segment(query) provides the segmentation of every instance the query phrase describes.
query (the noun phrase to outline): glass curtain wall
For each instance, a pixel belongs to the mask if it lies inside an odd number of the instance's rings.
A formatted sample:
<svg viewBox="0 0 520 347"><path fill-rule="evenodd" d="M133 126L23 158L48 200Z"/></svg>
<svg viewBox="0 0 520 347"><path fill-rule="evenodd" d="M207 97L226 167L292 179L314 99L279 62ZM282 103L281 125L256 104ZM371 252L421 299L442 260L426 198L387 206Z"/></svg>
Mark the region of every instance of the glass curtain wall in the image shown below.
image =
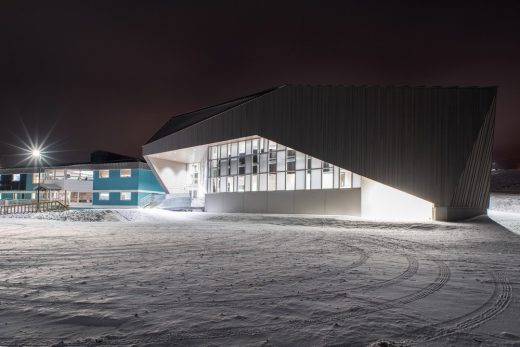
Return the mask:
<svg viewBox="0 0 520 347"><path fill-rule="evenodd" d="M208 193L227 192L303 190L317 189L340 189L359 188L361 183L360 176L356 174L269 140L262 138L255 138L247 140L226 143L209 147L208 152L209 184Z"/></svg>

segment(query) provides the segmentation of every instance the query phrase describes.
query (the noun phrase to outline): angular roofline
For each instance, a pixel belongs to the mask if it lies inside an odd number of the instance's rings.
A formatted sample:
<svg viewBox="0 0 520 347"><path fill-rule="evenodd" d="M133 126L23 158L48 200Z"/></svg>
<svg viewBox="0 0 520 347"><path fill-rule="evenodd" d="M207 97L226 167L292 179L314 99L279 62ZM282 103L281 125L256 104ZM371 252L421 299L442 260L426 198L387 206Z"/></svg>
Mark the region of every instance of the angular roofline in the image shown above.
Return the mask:
<svg viewBox="0 0 520 347"><path fill-rule="evenodd" d="M159 139L211 118L236 107L269 93L287 86L286 84L271 88L252 94L230 100L217 104L192 111L174 116L170 117L170 119L147 141L145 145L154 142ZM198 113L208 112L207 114L196 117ZM170 124L177 119L177 124ZM210 111L215 108L215 113ZM230 107L225 107L228 103ZM178 124L184 122L186 124Z"/></svg>
<svg viewBox="0 0 520 347"><path fill-rule="evenodd" d="M171 117L142 147L189 127L199 123L237 107L264 95L285 87L341 87L346 88L350 87L361 88L401 88L424 89L487 89L492 88L496 90L499 86L428 86L420 85L416 86L410 85L322 85L300 84L285 84L268 89L252 94L234 99L228 101L181 114ZM208 114L202 115L197 115L204 112L208 112ZM211 112L212 109L216 109L215 112ZM229 104L229 107L222 107ZM176 124L172 122L177 121Z"/></svg>

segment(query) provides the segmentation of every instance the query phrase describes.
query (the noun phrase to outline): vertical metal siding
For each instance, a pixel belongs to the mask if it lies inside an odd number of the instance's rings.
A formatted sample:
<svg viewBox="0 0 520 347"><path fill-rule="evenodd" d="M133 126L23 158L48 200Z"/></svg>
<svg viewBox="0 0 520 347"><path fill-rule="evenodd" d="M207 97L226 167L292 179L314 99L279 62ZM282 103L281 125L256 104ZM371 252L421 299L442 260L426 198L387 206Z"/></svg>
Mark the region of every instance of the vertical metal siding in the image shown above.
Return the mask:
<svg viewBox="0 0 520 347"><path fill-rule="evenodd" d="M489 142L492 137L492 132L481 133L486 116L494 106L493 101L496 95L496 88L385 87L345 87L287 86L273 91L223 113L144 146L145 155L252 135L260 135L369 178L404 191L441 206L449 206L456 201L465 206L475 204L478 199L454 198L455 191L460 184L460 178L474 149L480 133ZM479 150L473 156L471 160L476 162L481 161L484 166L491 165L487 152ZM474 179L469 179L465 191L474 186ZM479 188L478 198L487 199ZM471 164L467 170L474 172Z"/></svg>

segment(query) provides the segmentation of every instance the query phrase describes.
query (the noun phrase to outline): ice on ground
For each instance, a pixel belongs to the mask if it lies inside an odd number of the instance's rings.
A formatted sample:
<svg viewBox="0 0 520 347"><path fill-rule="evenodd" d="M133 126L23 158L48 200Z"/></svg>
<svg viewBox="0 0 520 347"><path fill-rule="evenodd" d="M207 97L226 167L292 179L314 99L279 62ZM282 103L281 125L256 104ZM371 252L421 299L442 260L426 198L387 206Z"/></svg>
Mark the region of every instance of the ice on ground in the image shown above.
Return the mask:
<svg viewBox="0 0 520 347"><path fill-rule="evenodd" d="M520 284L520 237L492 219L520 226L520 215L512 212L490 212L491 218L479 217L463 223L388 223L341 217L190 213L146 210L113 210L101 215L95 210L86 212L70 211L66 219L52 213L45 219L0 218L0 291L0 345L113 346L331 346L336 345L359 346L400 346L520 346L520 302L517 295Z"/></svg>

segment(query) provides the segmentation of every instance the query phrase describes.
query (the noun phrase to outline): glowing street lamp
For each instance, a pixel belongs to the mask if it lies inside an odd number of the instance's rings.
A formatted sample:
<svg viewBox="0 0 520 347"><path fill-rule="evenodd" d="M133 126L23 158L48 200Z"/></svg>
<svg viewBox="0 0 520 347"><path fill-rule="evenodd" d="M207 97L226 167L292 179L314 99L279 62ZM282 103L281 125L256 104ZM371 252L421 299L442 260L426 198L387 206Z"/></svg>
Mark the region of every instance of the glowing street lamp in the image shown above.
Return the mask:
<svg viewBox="0 0 520 347"><path fill-rule="evenodd" d="M42 155L41 150L37 148L33 148L31 152L31 155L33 159L37 162L38 168L38 176L37 197L37 212L39 212L40 206L40 192L41 172L41 163Z"/></svg>

